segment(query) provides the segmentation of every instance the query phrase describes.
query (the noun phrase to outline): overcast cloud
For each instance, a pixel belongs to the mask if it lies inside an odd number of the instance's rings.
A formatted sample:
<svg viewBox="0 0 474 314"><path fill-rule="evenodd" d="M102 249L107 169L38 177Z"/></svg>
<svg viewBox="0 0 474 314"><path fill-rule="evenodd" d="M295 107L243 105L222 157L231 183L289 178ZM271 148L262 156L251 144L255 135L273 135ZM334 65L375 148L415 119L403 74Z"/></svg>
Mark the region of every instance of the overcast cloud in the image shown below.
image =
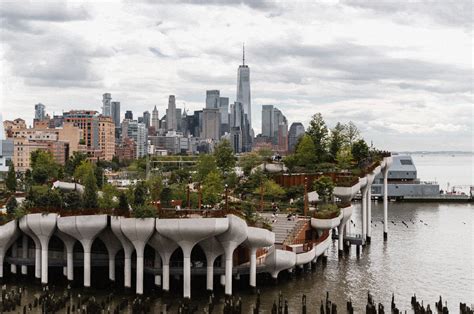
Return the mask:
<svg viewBox="0 0 474 314"><path fill-rule="evenodd" d="M381 148L393 150L473 150L472 39L473 4L471 0L441 1L320 1L316 4L305 1L184 0L180 1L144 1L64 2L1 2L0 7L1 38L0 54L1 78L0 103L3 119L25 118L30 124L34 114L34 103L42 102L51 114L73 109L100 109L102 93L110 92L113 99L121 102L122 114L127 110L133 110L136 117L156 104L161 116L165 111L168 94L176 94L178 106L192 111L204 107L206 89L220 89L222 95L235 101L237 68L241 62L243 41L246 48L246 63L250 66L254 127L257 133L261 128L261 105L273 104L283 111L290 123L300 121L307 125L311 114L321 112L331 127L337 122L355 121L368 141Z"/></svg>

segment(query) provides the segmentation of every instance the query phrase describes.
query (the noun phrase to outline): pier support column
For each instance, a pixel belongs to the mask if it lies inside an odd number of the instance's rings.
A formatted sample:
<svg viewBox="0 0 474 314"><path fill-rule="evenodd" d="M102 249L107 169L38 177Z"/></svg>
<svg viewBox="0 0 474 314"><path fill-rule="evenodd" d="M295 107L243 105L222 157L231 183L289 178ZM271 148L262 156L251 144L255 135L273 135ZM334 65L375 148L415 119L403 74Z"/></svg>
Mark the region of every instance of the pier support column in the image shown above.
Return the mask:
<svg viewBox="0 0 474 314"><path fill-rule="evenodd" d="M344 234L345 224L341 223L338 227L338 255L340 258L343 254L344 244Z"/></svg>
<svg viewBox="0 0 474 314"><path fill-rule="evenodd" d="M365 242L367 234L367 197L368 187L366 186L361 190L362 198L362 237L364 241Z"/></svg>
<svg viewBox="0 0 474 314"><path fill-rule="evenodd" d="M217 257L225 253L219 241L214 237L210 237L200 242L199 245L203 250L205 254L206 258L207 272L207 281L206 286L208 291L213 291L214 271L214 263Z"/></svg>
<svg viewBox="0 0 474 314"><path fill-rule="evenodd" d="M250 286L254 288L256 287L256 253L257 249L255 248L251 248L250 251Z"/></svg>
<svg viewBox="0 0 474 314"><path fill-rule="evenodd" d="M161 258L158 251L155 250L154 263L154 269L161 268ZM154 279L155 286L161 286L161 275L155 275L155 281Z"/></svg>
<svg viewBox="0 0 474 314"><path fill-rule="evenodd" d="M170 274L169 257L168 259L164 259L162 262L162 270L163 282L162 286L163 290L164 291L168 292L170 289Z"/></svg>
<svg viewBox="0 0 474 314"><path fill-rule="evenodd" d="M191 246L188 247L183 245L181 246L183 253L183 297L189 299L191 296L191 252L193 247Z"/></svg>
<svg viewBox="0 0 474 314"><path fill-rule="evenodd" d="M38 242L37 244L35 240L35 278L40 279L41 277L41 245L39 241L39 240L36 241Z"/></svg>
<svg viewBox="0 0 474 314"><path fill-rule="evenodd" d="M22 237L22 258L24 259L28 258L28 238L26 234L25 233ZM22 265L21 268L21 274L23 275L27 275L27 265Z"/></svg>
<svg viewBox="0 0 474 314"><path fill-rule="evenodd" d="M16 241L15 241L12 246L11 255L13 258L17 258L18 256L18 246ZM10 267L12 275L13 274L17 274L17 265L12 263Z"/></svg>
<svg viewBox="0 0 474 314"><path fill-rule="evenodd" d="M367 224L366 222L367 228L367 243L370 244L371 242L371 232L372 208L372 197L371 190L372 186L370 184L367 190Z"/></svg>
<svg viewBox="0 0 474 314"><path fill-rule="evenodd" d="M383 198L384 218L384 232L383 230L384 236L384 241L386 241L388 237L388 174L389 166L387 165L383 170Z"/></svg>
<svg viewBox="0 0 474 314"><path fill-rule="evenodd" d="M91 283L91 248L93 240L82 240L81 242L83 246L84 250L84 287L90 287Z"/></svg>
<svg viewBox="0 0 474 314"><path fill-rule="evenodd" d="M74 279L74 258L73 260L74 245L76 241L74 238L65 233L58 230L57 232L57 236L63 241L66 253L66 274L68 281L73 281Z"/></svg>
<svg viewBox="0 0 474 314"><path fill-rule="evenodd" d="M127 288L131 288L131 275L132 271L131 264L131 259L133 251L133 249L129 249L124 247L124 287Z"/></svg>

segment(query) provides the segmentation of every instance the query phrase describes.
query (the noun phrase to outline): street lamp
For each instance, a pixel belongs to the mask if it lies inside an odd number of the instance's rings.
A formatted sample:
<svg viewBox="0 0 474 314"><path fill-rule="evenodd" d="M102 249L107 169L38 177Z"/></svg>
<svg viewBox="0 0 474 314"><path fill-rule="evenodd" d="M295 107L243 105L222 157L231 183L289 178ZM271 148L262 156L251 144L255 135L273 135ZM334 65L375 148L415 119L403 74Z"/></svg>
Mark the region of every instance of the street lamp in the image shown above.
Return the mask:
<svg viewBox="0 0 474 314"><path fill-rule="evenodd" d="M187 208L190 209L190 190L191 178L188 179L187 190Z"/></svg>
<svg viewBox="0 0 474 314"><path fill-rule="evenodd" d="M228 184L225 184L225 208L227 212L228 210Z"/></svg>
<svg viewBox="0 0 474 314"><path fill-rule="evenodd" d="M308 201L309 203L308 196L308 189L307 184L308 178L306 177L304 177L304 214L305 218L307 216L308 206Z"/></svg>

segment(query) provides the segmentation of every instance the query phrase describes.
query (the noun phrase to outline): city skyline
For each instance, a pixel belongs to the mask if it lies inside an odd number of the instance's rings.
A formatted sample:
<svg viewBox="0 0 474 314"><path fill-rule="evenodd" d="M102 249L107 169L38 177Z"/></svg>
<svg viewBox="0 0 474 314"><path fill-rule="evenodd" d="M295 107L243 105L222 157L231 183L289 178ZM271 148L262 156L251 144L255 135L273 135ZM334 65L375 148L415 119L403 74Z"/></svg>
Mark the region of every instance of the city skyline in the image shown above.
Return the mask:
<svg viewBox="0 0 474 314"><path fill-rule="evenodd" d="M472 50L469 31L471 6L468 1L446 6L440 4L391 7L389 3L374 5L358 2L313 5L320 10L304 10L305 4L294 5L266 3L256 7L253 2L228 4L212 0L206 6L189 3L179 4L182 8L180 15L172 14L175 5L142 3L65 5L3 4L0 13L5 30L2 34L2 94L1 99L3 120L21 118L32 122L35 104L42 103L49 114L76 109L101 110L103 93L110 93L121 105L122 115L128 109L138 116L145 111L151 112L156 104L161 115L165 112L168 95L176 95L176 107L193 111L205 108L206 90L220 90L221 96L228 97L231 104L235 100L237 69L241 62L243 41L246 48L246 63L251 67L252 117L255 134L260 133L262 105L275 105L286 115L289 123L300 122L307 126L311 114L321 112L331 127L338 121L354 121L360 128L364 137L378 147L391 150L472 150L473 119L470 63ZM209 21L189 21L188 17L207 11L209 16L232 15L239 19L221 19L214 29ZM274 31L263 39L258 34L270 28ZM216 38L215 43L203 42L204 36ZM369 32L374 25L378 28L377 33ZM132 22L133 30L124 30ZM98 29L95 35L89 31L93 28Z"/></svg>

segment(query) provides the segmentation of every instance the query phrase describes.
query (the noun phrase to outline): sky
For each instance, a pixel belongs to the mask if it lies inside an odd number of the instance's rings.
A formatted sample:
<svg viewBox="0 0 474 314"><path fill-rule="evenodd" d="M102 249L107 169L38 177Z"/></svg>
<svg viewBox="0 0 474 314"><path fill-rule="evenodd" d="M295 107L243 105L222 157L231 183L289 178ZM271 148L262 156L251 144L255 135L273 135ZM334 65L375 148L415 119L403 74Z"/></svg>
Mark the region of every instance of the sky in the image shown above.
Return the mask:
<svg viewBox="0 0 474 314"><path fill-rule="evenodd" d="M121 102L122 116L126 110L133 110L135 117L157 105L161 117L165 111L169 94L176 95L177 106L192 111L204 108L206 90L217 89L232 102L236 99L237 68L242 61L242 44L245 43L246 61L250 68L253 127L257 135L261 129L261 105L274 105L285 114L289 122L302 122L307 126L313 114L321 112L330 128L338 122L354 121L365 139L380 148L393 151L414 150L451 150L474 151L473 67L473 4L472 0L404 1L296 1L201 0L159 1L31 1L2 1L0 5L0 111L3 119L24 118L30 125L34 116L34 104L42 102L50 114L75 109L101 109L102 93L111 92L113 100Z"/></svg>

